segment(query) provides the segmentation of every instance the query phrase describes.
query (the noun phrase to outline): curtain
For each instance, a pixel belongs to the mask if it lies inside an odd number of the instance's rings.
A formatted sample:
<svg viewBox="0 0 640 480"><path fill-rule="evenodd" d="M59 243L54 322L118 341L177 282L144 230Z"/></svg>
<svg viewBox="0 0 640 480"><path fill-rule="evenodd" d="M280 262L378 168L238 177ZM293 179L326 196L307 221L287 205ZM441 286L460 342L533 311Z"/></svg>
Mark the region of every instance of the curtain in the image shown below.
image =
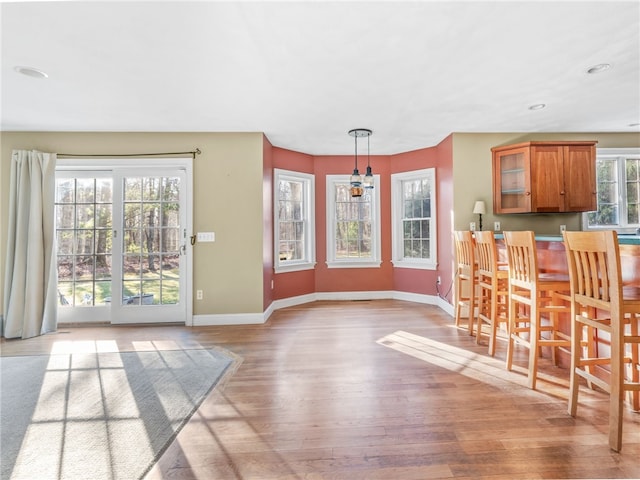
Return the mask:
<svg viewBox="0 0 640 480"><path fill-rule="evenodd" d="M28 338L54 331L57 326L57 279L54 230L55 172L56 154L45 153L36 151L14 150L12 154L11 167L8 230L3 304L3 336L7 338Z"/></svg>

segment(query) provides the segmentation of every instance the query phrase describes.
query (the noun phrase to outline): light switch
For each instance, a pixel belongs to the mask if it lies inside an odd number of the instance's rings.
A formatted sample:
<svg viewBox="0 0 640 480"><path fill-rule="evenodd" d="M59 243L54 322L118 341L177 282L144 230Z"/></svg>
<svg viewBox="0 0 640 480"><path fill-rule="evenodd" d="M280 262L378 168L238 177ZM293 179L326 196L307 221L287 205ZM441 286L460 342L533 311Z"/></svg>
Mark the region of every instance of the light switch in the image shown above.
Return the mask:
<svg viewBox="0 0 640 480"><path fill-rule="evenodd" d="M215 233L213 232L198 232L197 235L197 241L200 242L214 242L215 240Z"/></svg>

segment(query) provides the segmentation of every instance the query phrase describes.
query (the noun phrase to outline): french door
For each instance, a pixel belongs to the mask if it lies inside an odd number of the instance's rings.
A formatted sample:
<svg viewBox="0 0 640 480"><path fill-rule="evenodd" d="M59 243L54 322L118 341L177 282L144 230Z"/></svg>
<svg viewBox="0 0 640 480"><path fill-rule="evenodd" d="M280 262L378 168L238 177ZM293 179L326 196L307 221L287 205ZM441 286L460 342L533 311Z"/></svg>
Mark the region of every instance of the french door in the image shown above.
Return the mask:
<svg viewBox="0 0 640 480"><path fill-rule="evenodd" d="M56 226L59 306L58 315L60 322L160 323L165 322L190 323L191 309L187 301L190 297L190 246L188 240L190 229L190 169L173 166L157 165L153 168L115 167L108 169L79 169L75 166L58 168L56 178Z"/></svg>

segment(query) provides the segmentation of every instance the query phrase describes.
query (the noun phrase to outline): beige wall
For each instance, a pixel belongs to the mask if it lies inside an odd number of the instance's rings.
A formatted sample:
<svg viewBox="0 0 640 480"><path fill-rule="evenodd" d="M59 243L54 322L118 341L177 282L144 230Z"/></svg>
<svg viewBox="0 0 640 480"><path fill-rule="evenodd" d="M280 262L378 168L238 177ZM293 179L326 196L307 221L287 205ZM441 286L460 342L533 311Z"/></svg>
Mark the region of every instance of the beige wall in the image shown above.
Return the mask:
<svg viewBox="0 0 640 480"><path fill-rule="evenodd" d="M263 231L262 223L263 199L262 167L263 161L263 133L118 133L2 132L1 137L0 179L0 302L3 294L11 150L16 149L32 149L57 153L113 154L188 151L198 148L203 152L193 162L193 231L215 231L216 242L196 244L193 248L193 291L204 290L204 300L194 300L193 314L263 313L262 257Z"/></svg>
<svg viewBox="0 0 640 480"><path fill-rule="evenodd" d="M519 230L532 229L538 234L560 235L560 224L567 225L568 230L579 230L581 226L581 214L546 214L494 215L492 195L492 162L491 147L534 140L598 140L597 148L619 148L640 147L640 133L600 133L578 134L559 133L555 134L543 133L531 134L521 133L474 134L457 133L453 135L454 230L468 229L470 221L478 222L478 215L471 214L476 200L485 200L488 214L483 215L483 230L492 229L494 221L500 221L502 230Z"/></svg>
<svg viewBox="0 0 640 480"><path fill-rule="evenodd" d="M11 151L15 149L31 149L59 153L115 154L172 151L189 151L199 148L202 152L194 161L194 197L193 231L215 231L216 243L196 244L193 251L193 291L204 290L204 300L194 300L193 313L197 315L218 314L251 314L264 312L263 246L272 239L266 237L263 214L270 195L263 195L263 133L66 133L2 132L0 136L0 302L3 294L4 268ZM600 148L640 147L640 135L616 133L572 134L538 134L503 133L499 134L453 134L453 229L467 229L470 221L477 221L477 216L471 213L475 200L484 199L489 213L482 219L486 229L492 228L494 220L499 220L503 229L532 229L540 234L559 234L559 224L566 224L569 229L580 229L580 214L548 215L496 215L492 213L491 147L530 140L597 140Z"/></svg>

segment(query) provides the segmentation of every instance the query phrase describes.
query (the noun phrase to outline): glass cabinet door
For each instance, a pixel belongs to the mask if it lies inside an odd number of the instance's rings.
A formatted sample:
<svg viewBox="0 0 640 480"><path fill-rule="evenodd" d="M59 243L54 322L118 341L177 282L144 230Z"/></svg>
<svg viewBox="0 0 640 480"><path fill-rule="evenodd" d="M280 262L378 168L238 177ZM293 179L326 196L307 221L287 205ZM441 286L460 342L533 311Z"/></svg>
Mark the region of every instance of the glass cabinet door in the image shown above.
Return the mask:
<svg viewBox="0 0 640 480"><path fill-rule="evenodd" d="M496 212L501 213L513 213L530 211L531 205L529 162L528 153L526 149L518 149L509 151L497 152L495 159L494 172L496 184L496 189L494 203L496 207Z"/></svg>

